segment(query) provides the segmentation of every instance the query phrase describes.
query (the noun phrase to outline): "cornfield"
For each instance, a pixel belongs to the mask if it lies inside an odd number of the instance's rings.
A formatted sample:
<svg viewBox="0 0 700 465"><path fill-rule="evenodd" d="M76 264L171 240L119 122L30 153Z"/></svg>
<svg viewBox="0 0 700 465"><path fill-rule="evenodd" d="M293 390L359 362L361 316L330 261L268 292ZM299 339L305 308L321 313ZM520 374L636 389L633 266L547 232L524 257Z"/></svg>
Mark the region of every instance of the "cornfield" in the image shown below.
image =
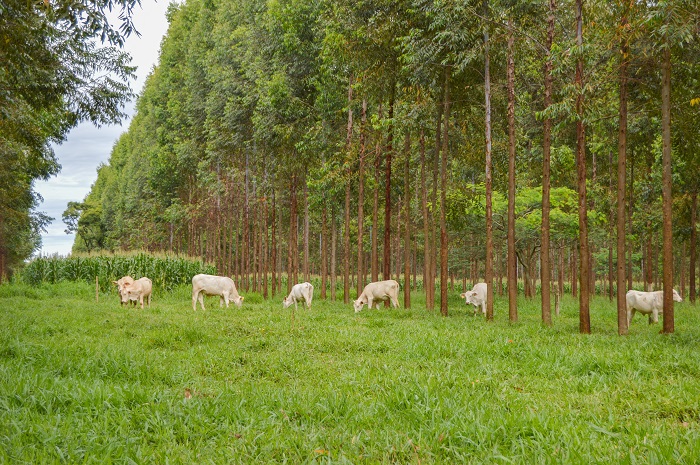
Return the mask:
<svg viewBox="0 0 700 465"><path fill-rule="evenodd" d="M39 257L32 260L20 273L19 280L26 283L36 285L42 283L56 283L62 281L79 281L94 282L98 278L101 291L107 291L113 286L112 281L128 275L136 279L145 276L152 280L154 286L162 290L172 290L175 286L190 283L193 276L199 273L216 274L216 267L196 259L177 256L156 256L143 253L139 253L135 255L116 255L82 256L74 255L66 257L59 256Z"/></svg>

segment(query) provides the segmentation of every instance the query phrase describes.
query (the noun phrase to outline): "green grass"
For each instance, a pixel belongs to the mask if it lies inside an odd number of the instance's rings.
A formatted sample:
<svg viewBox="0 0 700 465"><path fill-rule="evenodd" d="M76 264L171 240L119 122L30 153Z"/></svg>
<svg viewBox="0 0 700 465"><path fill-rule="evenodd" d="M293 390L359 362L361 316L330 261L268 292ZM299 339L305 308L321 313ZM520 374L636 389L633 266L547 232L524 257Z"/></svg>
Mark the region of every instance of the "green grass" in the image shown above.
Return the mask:
<svg viewBox="0 0 700 465"><path fill-rule="evenodd" d="M486 463L700 463L700 315L689 303L676 304L676 334L664 336L637 315L627 337L616 336L616 312L607 299L597 298L591 303L593 335L579 335L576 300L566 298L552 329L540 326L539 301L519 301L520 323L507 323L507 300L495 301L496 322L487 324L455 295L450 302L450 317L444 318L421 308L421 295L414 295L414 309L353 312L352 306L316 300L311 310L296 312L292 330L291 309L282 309L281 298L266 302L247 293L244 308L219 309L217 298L206 299L207 311L192 312L190 289L186 286L155 294L151 309L120 308L117 296L104 294L96 304L93 286L77 283L0 286L0 307L4 315L0 333L0 463Z"/></svg>

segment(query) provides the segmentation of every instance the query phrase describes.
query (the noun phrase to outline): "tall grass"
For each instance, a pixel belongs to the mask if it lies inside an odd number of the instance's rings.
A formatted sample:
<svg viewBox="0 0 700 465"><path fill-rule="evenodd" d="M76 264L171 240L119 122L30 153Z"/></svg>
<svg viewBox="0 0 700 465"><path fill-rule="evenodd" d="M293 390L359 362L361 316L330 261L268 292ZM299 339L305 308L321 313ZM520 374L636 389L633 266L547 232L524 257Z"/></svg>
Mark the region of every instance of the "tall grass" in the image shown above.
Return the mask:
<svg viewBox="0 0 700 465"><path fill-rule="evenodd" d="M47 283L51 284L63 281L81 281L94 283L97 276L101 290L107 290L113 288L112 281L127 275L138 278L145 276L149 277L157 288L161 289L170 290L179 285L190 283L193 276L199 273L216 274L216 268L199 260L190 258L165 255L161 256L142 253L132 255L111 255L89 256L72 255L67 257L58 256L40 257L34 259L21 271L19 281L34 285L41 283Z"/></svg>
<svg viewBox="0 0 700 465"><path fill-rule="evenodd" d="M579 335L576 301L566 295L552 328L542 328L538 300L519 300L520 323L507 323L507 299L496 298L494 323L473 315L456 294L450 296L450 316L445 318L425 310L422 294L412 295L413 309L366 310L356 315L351 306L314 299L312 310L298 310L292 327L292 308L282 309L281 300L246 299L243 308L220 309L212 297L205 311L192 312L189 286L178 286L154 300L151 309L124 309L110 299L94 303L91 284L63 282L56 284L0 286L0 303L5 321L0 330L0 463L423 463L542 463L547 464L700 463L700 315L687 303L676 304L676 334L663 336L643 318L633 319L629 337L617 337L615 305L596 297L591 304L593 335Z"/></svg>

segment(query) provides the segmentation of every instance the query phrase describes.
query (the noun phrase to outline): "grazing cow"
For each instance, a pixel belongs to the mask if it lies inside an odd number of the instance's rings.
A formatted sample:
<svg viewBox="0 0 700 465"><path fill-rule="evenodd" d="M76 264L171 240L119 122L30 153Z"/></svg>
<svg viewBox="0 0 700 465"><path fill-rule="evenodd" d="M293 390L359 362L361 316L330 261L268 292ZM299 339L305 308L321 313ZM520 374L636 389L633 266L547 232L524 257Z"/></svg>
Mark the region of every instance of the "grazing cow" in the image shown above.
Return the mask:
<svg viewBox="0 0 700 465"><path fill-rule="evenodd" d="M354 309L356 313L361 311L366 303L371 310L376 303L378 309L378 302L390 300L393 307L399 308L398 299L399 285L397 281L393 280L387 280L385 281L373 282L366 285L358 299L354 301Z"/></svg>
<svg viewBox="0 0 700 465"><path fill-rule="evenodd" d="M121 294L121 300L122 304L128 303L130 301L139 302L143 310L144 308L144 299L146 300L149 307L150 307L152 288L152 282L148 277L143 277L131 283L127 282L123 283L120 294Z"/></svg>
<svg viewBox="0 0 700 465"><path fill-rule="evenodd" d="M123 277L116 281L111 281L114 283L113 284L117 285L118 291L119 297L120 295L120 302L122 306L124 303L121 299L121 294L123 286L127 283L131 284L135 281L132 277L127 275ZM135 306L135 301L133 301L133 302Z"/></svg>
<svg viewBox="0 0 700 465"><path fill-rule="evenodd" d="M472 290L459 295L465 299L465 303L474 305L474 314L476 314L479 306L481 306L482 313L485 315L486 313L487 291L487 283L478 283L473 286Z"/></svg>
<svg viewBox="0 0 700 465"><path fill-rule="evenodd" d="M658 314L663 311L663 291L643 292L644 291L629 290L626 294L626 302L628 325L629 326L632 318L637 311L643 314L649 315L648 320L650 324L658 322ZM682 298L674 288L673 293L673 300L677 302L682 302Z"/></svg>
<svg viewBox="0 0 700 465"><path fill-rule="evenodd" d="M238 294L236 287L232 279L228 277L203 274L197 274L192 279L192 284L193 288L192 295L192 300L193 310L196 311L196 304L198 299L203 311L205 310L204 301L204 295L211 296L220 296L220 308L225 304L228 309L229 302L233 302L239 309L242 305L244 298Z"/></svg>
<svg viewBox="0 0 700 465"><path fill-rule="evenodd" d="M310 309L313 297L313 285L305 281L304 283L300 283L293 286L290 293L283 301L283 308L287 308L293 304L295 305L295 310L298 309L297 302L301 301L303 306Z"/></svg>

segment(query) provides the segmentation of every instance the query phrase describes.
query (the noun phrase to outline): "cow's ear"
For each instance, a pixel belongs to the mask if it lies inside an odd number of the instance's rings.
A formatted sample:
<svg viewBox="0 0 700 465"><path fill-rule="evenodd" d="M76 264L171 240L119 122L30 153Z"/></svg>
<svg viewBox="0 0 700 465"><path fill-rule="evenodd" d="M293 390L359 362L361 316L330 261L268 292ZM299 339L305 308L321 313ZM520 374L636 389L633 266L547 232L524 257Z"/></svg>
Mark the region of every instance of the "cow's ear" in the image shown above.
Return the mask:
<svg viewBox="0 0 700 465"><path fill-rule="evenodd" d="M113 284L117 285L120 284L116 281L112 281Z"/></svg>
<svg viewBox="0 0 700 465"><path fill-rule="evenodd" d="M242 297L241 295L241 301L245 300L244 299L243 295Z"/></svg>

